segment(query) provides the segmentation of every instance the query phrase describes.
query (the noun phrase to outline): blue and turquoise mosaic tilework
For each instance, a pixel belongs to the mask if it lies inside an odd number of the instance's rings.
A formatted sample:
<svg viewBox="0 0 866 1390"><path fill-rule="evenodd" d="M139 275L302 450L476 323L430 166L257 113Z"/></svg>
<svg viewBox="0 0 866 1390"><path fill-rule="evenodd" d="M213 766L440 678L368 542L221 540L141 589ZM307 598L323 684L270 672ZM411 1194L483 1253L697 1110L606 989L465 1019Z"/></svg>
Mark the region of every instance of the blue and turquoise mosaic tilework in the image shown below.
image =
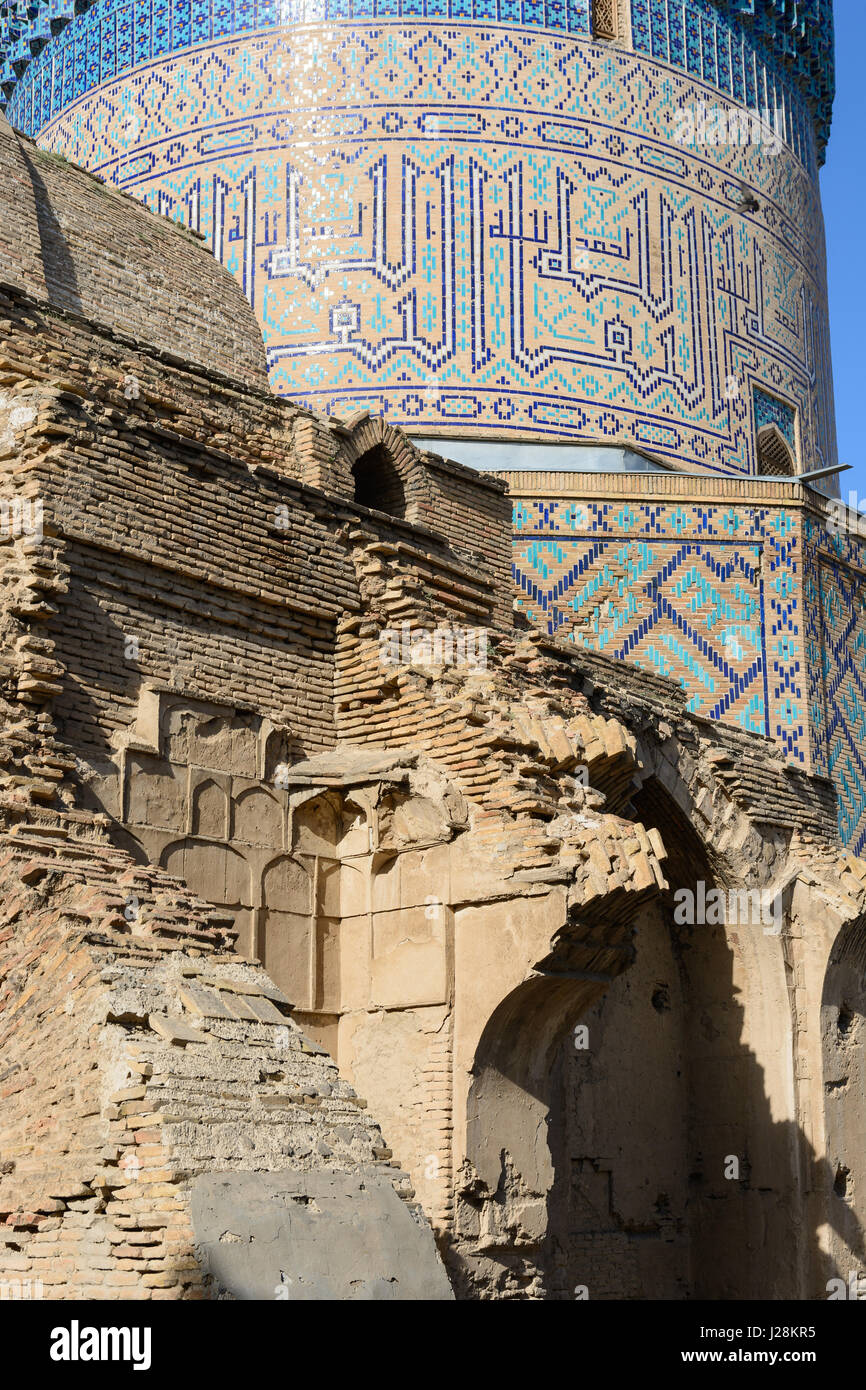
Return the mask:
<svg viewBox="0 0 866 1390"><path fill-rule="evenodd" d="M775 424L793 451L796 452L796 413L792 407L763 391L755 386L754 395L755 425L757 429L769 424Z"/></svg>
<svg viewBox="0 0 866 1390"><path fill-rule="evenodd" d="M754 15L732 0L631 0L632 33L635 50L688 71L735 101L755 111L779 112L786 141L806 163L810 158L813 120L807 109L808 96L816 93L812 67L797 70L805 84L798 87L785 61L793 56L788 31L779 21L785 16L771 15L774 23L753 24ZM832 42L828 53L822 50L824 63L819 64L824 95L818 116L822 131L829 122L829 105L832 98ZM832 8L826 7L829 11L832 32Z"/></svg>
<svg viewBox="0 0 866 1390"><path fill-rule="evenodd" d="M760 147L693 149L674 143L677 112L707 97L691 76L632 55L540 29L418 22L351 29L308 25L292 38L255 31L157 58L88 92L42 130L40 141L207 235L215 253L238 278L260 317L273 388L326 413L345 417L365 409L412 429L629 442L692 470L745 475L756 471L752 382L798 404L804 468L835 461L817 185L785 147L769 159ZM742 213L743 180L756 187L767 215Z"/></svg>
<svg viewBox="0 0 866 1390"><path fill-rule="evenodd" d="M8 62L5 76L12 93L8 115L16 127L33 136L72 101L123 71L156 58L242 33L319 22L417 19L479 21L523 28L536 28L588 37L590 0L98 0L54 37L48 8L38 21L27 22L12 48L17 62L28 61L24 75L19 77ZM49 50L33 59L29 37L39 30L51 39ZM67 21L73 17L74 0L50 0L63 7Z"/></svg>
<svg viewBox="0 0 866 1390"><path fill-rule="evenodd" d="M804 529L805 602L809 659L809 706L814 770L833 779L839 799L839 825L841 837L858 855L866 854L866 581L866 541L843 530L830 530L817 519L807 516Z"/></svg>
<svg viewBox="0 0 866 1390"><path fill-rule="evenodd" d="M585 36L590 35L590 0L219 0L100 0L81 13L74 0L47 0L26 10L8 0L6 19L0 3L0 88L11 93L10 117L18 128L34 135L72 101L117 74L155 58L237 34L305 23L409 18L478 21ZM812 158L813 135L806 104L816 105L820 132L827 134L833 80L831 6L821 0L821 23L830 25L831 42L815 51L803 45L804 34L771 5L755 10L734 0L631 0L631 26L635 50L686 70L734 100L754 110L781 111L787 142L806 163Z"/></svg>
<svg viewBox="0 0 866 1390"><path fill-rule="evenodd" d="M826 143L834 88L834 65L832 0L631 0L631 24L636 49L687 69L749 106L769 93L763 67L770 55L794 77L816 117L819 145ZM279 24L395 17L475 20L542 27L577 34L589 32L589 0L223 0L212 10L208 0L157 0L151 32L150 6L141 0L99 0L99 81L128 67L130 56L137 62L201 42ZM82 19L98 8L89 0L0 0L0 104L14 91L46 44L53 50L42 62L49 69L56 64L63 30L74 19L82 34L88 31ZM56 115L53 96L47 106L24 99L20 105ZM85 81L97 71L90 57L81 65ZM44 88L45 75L41 70L36 82ZM742 47L754 50L754 62ZM774 64L773 87L779 82Z"/></svg>
<svg viewBox="0 0 866 1390"><path fill-rule="evenodd" d="M515 505L514 577L526 615L546 630L678 680L688 693L690 711L775 738L790 761L805 765L808 757L808 710L803 657L801 571L795 515L783 509L711 505L522 499Z"/></svg>

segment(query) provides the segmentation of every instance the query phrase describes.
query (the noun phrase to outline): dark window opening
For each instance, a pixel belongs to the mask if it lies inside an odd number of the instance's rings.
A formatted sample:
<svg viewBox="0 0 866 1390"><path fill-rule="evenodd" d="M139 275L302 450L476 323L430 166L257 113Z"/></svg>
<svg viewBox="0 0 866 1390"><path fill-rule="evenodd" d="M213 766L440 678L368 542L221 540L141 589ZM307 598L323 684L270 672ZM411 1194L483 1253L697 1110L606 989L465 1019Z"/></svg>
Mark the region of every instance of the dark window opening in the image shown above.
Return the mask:
<svg viewBox="0 0 866 1390"><path fill-rule="evenodd" d="M354 489L355 501L362 506L384 512L398 518L405 518L406 510L405 494L402 480L391 455L385 446L380 444L366 451L353 465Z"/></svg>

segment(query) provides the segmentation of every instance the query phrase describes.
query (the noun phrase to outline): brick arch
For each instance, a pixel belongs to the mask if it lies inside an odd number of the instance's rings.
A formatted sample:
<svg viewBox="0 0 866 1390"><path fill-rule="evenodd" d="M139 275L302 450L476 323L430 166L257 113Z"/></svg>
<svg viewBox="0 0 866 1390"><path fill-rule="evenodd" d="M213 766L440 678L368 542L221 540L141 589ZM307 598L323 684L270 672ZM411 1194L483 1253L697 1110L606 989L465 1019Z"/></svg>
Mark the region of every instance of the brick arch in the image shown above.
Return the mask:
<svg viewBox="0 0 866 1390"><path fill-rule="evenodd" d="M402 509L396 512L386 505L374 507L413 523L423 522L433 501L429 478L422 454L403 432L384 421L365 412L349 421L346 433L341 441L341 453L347 465L349 474L357 479L357 467L365 458L378 454L386 460L391 486L382 498L383 502L391 501L393 496L392 488L398 484L402 494ZM361 505L375 506L375 502L364 501L355 494Z"/></svg>
<svg viewBox="0 0 866 1390"><path fill-rule="evenodd" d="M723 1159L729 1151L755 1163L759 1181L799 1195L795 1124L789 1115L776 1120L770 1099L787 1093L794 1055L783 943L757 925L699 922L674 932L665 894L641 902L621 940L597 923L625 922L609 893L604 902L575 903L575 924L557 932L553 952L488 1015L471 1062L465 1113L465 1160L458 1189L459 1228L479 1234L453 1247L452 1263L459 1290L472 1294L475 1266L505 1266L515 1283L533 1273L529 1297L559 1297L579 1279L591 1286L590 1298L616 1286L627 1265L643 1248L665 1251L667 1222L676 1223L680 1252L668 1271L665 1297L687 1285L696 1297L729 1297L739 1278L751 1292L773 1278L787 1297L800 1277L799 1262L774 1273L758 1259L742 1274L724 1231L737 1221L756 1248L762 1221L772 1219L775 1238L785 1218L781 1196L772 1217L741 1211L740 1190L726 1181ZM745 868L761 862L747 846L761 829L725 783L725 750L711 736L679 740L645 727L634 737L632 766L642 785L636 789L601 759L587 757L592 788L605 781L621 816L659 829L668 854L663 870L671 888L734 889L746 883ZM622 1057L652 1048L663 1009L676 1034L650 1076L671 1115L680 1107L688 1119L671 1140L672 1174L658 1181L666 1202L655 1221L639 1194L640 1155L655 1140L656 1104L627 1110L616 1099L616 1067ZM609 1113L600 1149L582 1148L580 1127L568 1129L564 1099L572 1092L585 1107L592 1086L611 1087L588 1129ZM589 1021L594 1072L580 1092L567 1069L574 1057L569 1025ZM591 942L599 953L592 964L575 956L573 946ZM765 1136L761 1154L749 1153L750 1124ZM701 1098L710 1095L722 1125L715 1128ZM592 1210L591 1250L580 1222ZM660 980L666 989L657 1009L653 989ZM678 1070L677 1055L688 1057L688 1066ZM629 939L634 925L638 962ZM735 1080L719 1088L721 1074Z"/></svg>
<svg viewBox="0 0 866 1390"><path fill-rule="evenodd" d="M637 736L637 754L641 770L639 787L632 802L640 820L659 829L667 849L672 830L665 831L664 818L673 815L687 843L697 850L720 887L734 888L744 883L744 865L757 868L768 883L777 870L773 862L762 858L760 847L773 838L758 809L751 809L748 794L737 787L738 765L747 759L747 750L729 743L722 728L714 728L704 741L670 739L650 728L643 728ZM767 760L760 740L755 739L759 776L777 775L779 768ZM779 827L776 845L778 860L784 859L793 830Z"/></svg>

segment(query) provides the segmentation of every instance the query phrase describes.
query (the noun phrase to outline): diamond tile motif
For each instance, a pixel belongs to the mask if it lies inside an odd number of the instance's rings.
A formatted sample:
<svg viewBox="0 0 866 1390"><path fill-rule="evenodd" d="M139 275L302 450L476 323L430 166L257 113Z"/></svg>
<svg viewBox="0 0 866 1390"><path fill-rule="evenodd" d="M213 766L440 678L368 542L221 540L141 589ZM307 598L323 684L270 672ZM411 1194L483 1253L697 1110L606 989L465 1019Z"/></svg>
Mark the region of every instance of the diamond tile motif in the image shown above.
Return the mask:
<svg viewBox="0 0 866 1390"><path fill-rule="evenodd" d="M689 693L691 711L776 738L792 762L807 763L808 735L797 537L791 515L781 508L740 508L687 504L538 501L523 499L515 507L514 576L525 612L547 631L677 679Z"/></svg>
<svg viewBox="0 0 866 1390"><path fill-rule="evenodd" d="M814 140L766 159L759 146L705 149L676 144L677 112L710 99L705 78L687 71L722 13L704 0L689 13L698 18L699 51L683 69L588 41L588 4L567 8L568 29L552 32L550 6L497 0L494 19L480 23L482 0L466 0L467 20L422 16L375 17L272 32L291 7L240 5L175 10L167 0L131 0L137 66L87 92L57 114L41 129L40 140L167 213L198 228L242 284L262 323L273 388L326 413L347 416L364 407L418 432L455 427L482 434L629 441L691 471L747 476L755 472L756 388L793 404L801 423L803 467L818 467L834 458L823 278L815 258L819 240ZM107 23L116 0L102 0L59 35L50 70L34 60L12 97L22 124L35 121L27 96L39 76L51 110L61 99L83 35ZM744 214L739 204L744 180L773 214ZM344 299L358 306L356 327L340 328L331 310ZM786 109L809 123L804 104L792 89ZM259 27L218 37L229 21ZM163 58L155 47L168 41L182 45ZM665 35L680 33L668 14Z"/></svg>

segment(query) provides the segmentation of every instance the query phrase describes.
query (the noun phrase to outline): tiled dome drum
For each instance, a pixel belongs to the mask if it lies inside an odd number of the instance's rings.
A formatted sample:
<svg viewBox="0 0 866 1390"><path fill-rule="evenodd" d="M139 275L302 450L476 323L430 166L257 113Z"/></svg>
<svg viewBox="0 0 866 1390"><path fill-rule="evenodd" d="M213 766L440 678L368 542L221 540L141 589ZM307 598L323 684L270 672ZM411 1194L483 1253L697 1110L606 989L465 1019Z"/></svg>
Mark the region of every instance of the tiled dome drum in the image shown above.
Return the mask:
<svg viewBox="0 0 866 1390"><path fill-rule="evenodd" d="M243 287L261 322L273 389L337 416L368 409L420 436L612 443L638 448L685 470L745 475L759 471L757 435L769 412L803 471L835 463L821 212L816 181L832 100L832 14L829 0L274 0L98 0L81 14L81 0L49 0L33 10L5 0L3 86L12 123L168 214L202 230Z"/></svg>

